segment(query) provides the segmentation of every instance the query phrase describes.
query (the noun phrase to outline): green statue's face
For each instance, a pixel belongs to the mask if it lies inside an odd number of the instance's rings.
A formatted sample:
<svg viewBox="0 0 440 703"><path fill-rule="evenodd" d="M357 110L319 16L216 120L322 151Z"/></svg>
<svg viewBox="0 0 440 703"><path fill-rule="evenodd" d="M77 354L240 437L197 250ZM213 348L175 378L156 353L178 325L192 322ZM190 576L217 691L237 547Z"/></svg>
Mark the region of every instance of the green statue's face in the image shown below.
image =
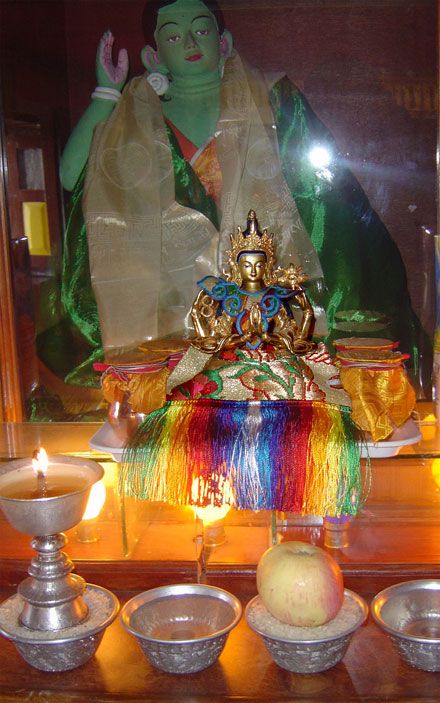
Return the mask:
<svg viewBox="0 0 440 703"><path fill-rule="evenodd" d="M158 19L155 35L158 53L161 61L165 65L172 76L181 77L198 76L218 70L220 59L220 40L215 18L201 0L179 0L160 9Z"/></svg>
<svg viewBox="0 0 440 703"><path fill-rule="evenodd" d="M242 284L245 289L247 284L251 284L262 283L263 281L266 270L266 255L262 252L244 252L239 256L237 264L242 281Z"/></svg>

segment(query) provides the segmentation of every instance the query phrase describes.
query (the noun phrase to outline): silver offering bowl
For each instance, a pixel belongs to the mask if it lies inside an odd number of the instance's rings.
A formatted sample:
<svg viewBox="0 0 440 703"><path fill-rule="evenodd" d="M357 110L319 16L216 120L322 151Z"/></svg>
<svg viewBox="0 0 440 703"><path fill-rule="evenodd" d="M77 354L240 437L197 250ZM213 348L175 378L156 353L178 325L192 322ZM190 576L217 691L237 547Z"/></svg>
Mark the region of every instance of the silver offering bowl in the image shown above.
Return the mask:
<svg viewBox="0 0 440 703"><path fill-rule="evenodd" d="M427 579L409 581L396 584L378 593L371 602L371 613L377 625L389 635L398 652L404 660L414 667L428 671L440 671L440 580Z"/></svg>
<svg viewBox="0 0 440 703"><path fill-rule="evenodd" d="M337 616L324 625L313 627L300 627L288 625L278 620L269 613L258 595L248 603L245 612L246 620L250 628L260 635L273 661L282 668L295 673L310 674L328 670L340 662L344 656L354 633L365 621L368 615L368 606L359 595L345 588L343 605Z"/></svg>
<svg viewBox="0 0 440 703"><path fill-rule="evenodd" d="M126 603L121 612L122 623L128 632L135 636L142 650L153 666L165 672L177 674L186 674L201 671L214 663L223 650L229 633L239 622L242 610L241 605L236 597L223 589L212 586L197 584L176 584L149 590L139 594Z"/></svg>
<svg viewBox="0 0 440 703"><path fill-rule="evenodd" d="M63 532L79 523L85 510L92 485L102 478L104 472L100 465L92 461L63 456L49 456L48 478L52 469L71 484L62 495L43 497L14 497L13 490L30 471L30 459L12 461L0 467L0 506L11 526L23 533L34 535L31 544L38 554L31 560L28 577L18 585L17 594L0 605L0 633L13 641L25 659L38 668L49 670L62 670L73 668L83 662L84 651L94 650L92 644L97 640L96 633L105 628L116 615L118 610L117 599L107 591L105 599L99 595L106 590L96 586L89 586L86 599L85 594L87 585L82 577L72 574L73 563L62 550L67 541ZM36 653L49 644L54 655L47 660ZM99 602L100 616L89 611ZM57 641L63 650L53 648ZM82 640L79 649L77 640Z"/></svg>
<svg viewBox="0 0 440 703"><path fill-rule="evenodd" d="M92 485L101 479L104 473L102 467L95 462L61 455L54 455L49 458L49 467L56 465L67 476L72 475L73 479L77 479L82 482L78 489L58 496L27 499L4 497L2 492L23 476L30 469L30 459L21 459L12 461L0 466L0 506L9 522L16 530L26 534L44 536L53 535L71 528L80 522L86 507Z"/></svg>

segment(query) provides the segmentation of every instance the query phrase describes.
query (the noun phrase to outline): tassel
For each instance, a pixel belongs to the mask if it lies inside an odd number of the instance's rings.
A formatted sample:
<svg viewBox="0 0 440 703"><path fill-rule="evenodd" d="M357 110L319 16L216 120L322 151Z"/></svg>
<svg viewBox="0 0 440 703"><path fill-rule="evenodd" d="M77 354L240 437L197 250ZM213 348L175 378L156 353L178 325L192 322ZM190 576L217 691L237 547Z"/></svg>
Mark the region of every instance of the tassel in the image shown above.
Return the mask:
<svg viewBox="0 0 440 703"><path fill-rule="evenodd" d="M348 410L319 402L299 401L232 401L201 399L199 400L169 401L161 408L149 414L127 446L123 456L120 484L121 491L139 498L176 504L222 505L225 501L239 509L262 510L279 510L307 515L336 516L356 513L361 499L360 450L355 429Z"/></svg>
<svg viewBox="0 0 440 703"><path fill-rule="evenodd" d="M278 499L276 509L282 511L302 514L304 510L304 496L307 474L308 452L309 438L312 425L313 407L311 403L305 403L300 406L300 413L295 406L291 409L288 426L282 437L282 450L280 454L280 461L277 492Z"/></svg>
<svg viewBox="0 0 440 703"><path fill-rule="evenodd" d="M360 493L360 449L357 439L356 428L352 422L348 411L335 407L314 403L313 408L313 420L309 440L306 484L304 494L304 501L302 509L305 514L336 516L342 514L355 514L358 508Z"/></svg>

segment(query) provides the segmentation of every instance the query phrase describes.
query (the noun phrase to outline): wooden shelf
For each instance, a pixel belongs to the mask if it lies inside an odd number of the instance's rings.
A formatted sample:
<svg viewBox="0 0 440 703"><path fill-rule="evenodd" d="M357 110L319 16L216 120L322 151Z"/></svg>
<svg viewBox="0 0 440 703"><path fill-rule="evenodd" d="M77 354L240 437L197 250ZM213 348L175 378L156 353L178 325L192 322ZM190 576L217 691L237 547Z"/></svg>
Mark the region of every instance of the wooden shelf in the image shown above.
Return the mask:
<svg viewBox="0 0 440 703"><path fill-rule="evenodd" d="M260 639L249 629L243 619L232 633L218 662L202 673L185 676L170 676L153 669L117 620L107 631L95 657L80 669L60 674L39 672L26 665L11 643L1 639L0 702L39 700L40 694L59 703L75 703L86 700L115 703L172 701L264 703L292 700L336 702L387 700L402 703L421 701L432 703L440 699L440 677L408 666L397 655L389 639L371 621L355 635L343 662L327 672L309 676L291 674L274 665ZM128 540L124 543L119 499L116 490L118 468L108 455L91 453L87 444L97 425L54 425L49 426L3 425L0 436L0 457L27 456L38 442L44 444L49 452L73 453L92 457L103 464L108 484L107 503L97 523L99 541L87 544L78 541L76 531L70 529L65 550L74 562L76 572L89 582L108 587L124 600L136 592L169 583L204 581L238 594L244 604L256 593L255 570L261 554L273 543L273 516L267 512L256 513L231 511L225 519L225 542L214 548L203 546L200 527L191 510L134 501L126 505ZM422 425L423 437L421 444L407 448L394 458L371 461L372 487L362 512L350 523L348 547L330 550L343 572L345 585L369 599L384 587L400 581L429 577L440 578L440 477L437 461L440 456L438 427L428 422ZM27 536L16 532L0 517L0 600L10 595L25 576L33 553ZM292 514L277 515L276 540L298 539L324 546L324 530L321 519L302 520Z"/></svg>

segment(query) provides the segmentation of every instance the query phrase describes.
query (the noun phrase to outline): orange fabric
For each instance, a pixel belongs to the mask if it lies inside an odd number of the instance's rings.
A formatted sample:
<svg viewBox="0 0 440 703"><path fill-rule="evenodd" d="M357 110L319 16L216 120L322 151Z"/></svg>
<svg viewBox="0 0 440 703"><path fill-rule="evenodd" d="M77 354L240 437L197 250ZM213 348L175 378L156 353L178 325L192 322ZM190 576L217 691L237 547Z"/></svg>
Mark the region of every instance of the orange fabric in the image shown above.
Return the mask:
<svg viewBox="0 0 440 703"><path fill-rule="evenodd" d="M208 193L218 205L220 202L222 187L222 175L217 155L215 140L213 138L207 145L192 165L194 170Z"/></svg>
<svg viewBox="0 0 440 703"><path fill-rule="evenodd" d="M165 119L166 122L171 129L172 129L184 157L187 161L191 161L191 160L196 153L199 148L181 132L169 119Z"/></svg>
<svg viewBox="0 0 440 703"><path fill-rule="evenodd" d="M340 378L344 389L350 396L352 403L352 420L363 430L370 433L375 442L385 439L399 426L403 424L409 417L415 405L415 392L408 380L404 368L400 367L387 370L374 370L366 368L352 367L340 367Z"/></svg>
<svg viewBox="0 0 440 703"><path fill-rule="evenodd" d="M214 200L218 204L220 204L222 185L222 177L220 165L217 154L215 139L211 139L199 155L191 165L196 174L204 186L207 192ZM165 120L173 131L185 159L191 163L199 148L187 138L170 120Z"/></svg>
<svg viewBox="0 0 440 703"><path fill-rule="evenodd" d="M128 396L128 402L133 413L148 413L160 407L165 403L166 397L165 389L166 385L166 381L170 372L168 368L164 368L154 373L138 374L135 373L127 374L127 381L116 378L110 374L105 375L102 382L102 388L104 397L110 404L115 401L123 402L124 396Z"/></svg>

